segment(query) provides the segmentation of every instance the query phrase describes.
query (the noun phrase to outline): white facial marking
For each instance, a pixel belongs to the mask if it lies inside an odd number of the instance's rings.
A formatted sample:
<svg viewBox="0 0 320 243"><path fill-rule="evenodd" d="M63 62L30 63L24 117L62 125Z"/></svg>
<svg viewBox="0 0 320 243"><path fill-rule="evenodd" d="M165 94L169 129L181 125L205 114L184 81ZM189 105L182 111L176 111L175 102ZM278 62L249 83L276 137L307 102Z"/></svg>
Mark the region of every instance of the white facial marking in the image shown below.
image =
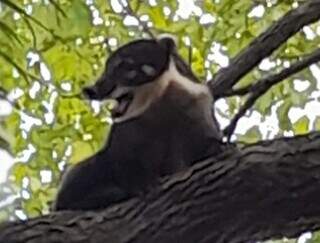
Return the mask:
<svg viewBox="0 0 320 243"><path fill-rule="evenodd" d="M169 68L156 80L152 82L133 88L134 97L128 109L124 115L120 117L114 119L114 123L119 123L130 119L138 116L145 112L149 108L151 104L157 100L165 93L166 89L171 82L176 82L181 89L195 97L200 97L199 99L203 99L201 97L211 97L207 86L202 84L196 83L181 75L176 68L174 61L170 60Z"/></svg>
<svg viewBox="0 0 320 243"><path fill-rule="evenodd" d="M141 70L148 76L152 76L156 74L156 72L155 68L149 65L145 64L143 66L142 64Z"/></svg>
<svg viewBox="0 0 320 243"><path fill-rule="evenodd" d="M133 79L137 76L137 72L135 70L131 70L133 71L128 71L130 72L126 73L126 77L129 79Z"/></svg>

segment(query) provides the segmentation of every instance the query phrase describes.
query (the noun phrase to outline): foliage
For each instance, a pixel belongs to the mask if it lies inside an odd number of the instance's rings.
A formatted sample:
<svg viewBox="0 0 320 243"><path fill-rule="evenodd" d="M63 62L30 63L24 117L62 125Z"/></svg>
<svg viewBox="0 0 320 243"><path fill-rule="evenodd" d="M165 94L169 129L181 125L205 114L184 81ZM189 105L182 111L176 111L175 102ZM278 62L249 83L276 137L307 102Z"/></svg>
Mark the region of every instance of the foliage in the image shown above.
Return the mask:
<svg viewBox="0 0 320 243"><path fill-rule="evenodd" d="M133 39L148 36L141 26L142 22L150 27L154 34L169 33L177 36L180 54L188 61L190 46L192 51L191 66L195 73L204 80L208 79L220 68L273 22L289 10L297 6L299 1L289 0L283 1L245 0L236 2L231 0L175 1L144 1L134 0L129 2L135 16L130 16L118 1L92 0L0 0L0 99L2 90L6 91L14 106L13 112L4 117L0 115L0 147L11 151L16 162L9 171L8 181L4 182L0 191L0 206L4 199L16 196L14 202L0 207L0 220L21 216L21 212L28 217L34 216L48 212L50 203L54 197L61 173L67 164L78 162L97 151L107 138L109 126L107 117L110 111L103 107L94 111L93 106L81 98L81 89L95 80L103 68L106 59L112 50ZM303 108L310 102L317 102L319 85L314 72L308 69L275 86L257 101L251 113L240 122L236 137L239 141L248 142L289 134L301 134L320 127L319 117L295 114L296 121L289 118L293 108ZM320 25L317 23L306 28L293 37L267 60L256 68L241 80L238 86L242 87L281 69L319 45L320 41ZM228 120L234 115L245 98L229 98L222 101L225 105L217 105L217 113L221 122ZM244 123L252 118L251 114L257 114L260 120L247 127ZM191 12L185 16L186 12L181 11L182 5L194 6ZM297 89L296 83L302 80L308 85L306 89Z"/></svg>

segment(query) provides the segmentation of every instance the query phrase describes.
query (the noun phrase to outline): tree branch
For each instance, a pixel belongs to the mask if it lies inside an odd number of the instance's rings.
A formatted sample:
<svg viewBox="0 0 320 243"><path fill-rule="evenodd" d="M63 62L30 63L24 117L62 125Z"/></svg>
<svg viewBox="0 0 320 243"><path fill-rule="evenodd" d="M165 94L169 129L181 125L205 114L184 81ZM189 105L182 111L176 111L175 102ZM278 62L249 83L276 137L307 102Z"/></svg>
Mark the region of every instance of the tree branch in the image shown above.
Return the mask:
<svg viewBox="0 0 320 243"><path fill-rule="evenodd" d="M314 133L289 139L285 138L271 141L261 142L241 149L231 148L217 160L212 158L196 164L192 168L162 180L161 184L145 195L97 212L61 212L23 222L5 223L0 226L0 242L12 243L67 242L73 243L86 242L139 243L137 242L164 243L178 242L193 243L229 242L233 243L264 240L268 238L275 238L296 236L307 230L320 229L320 210L318 206L320 202L320 133ZM276 23L248 47L232 60L229 67L218 72L210 85L214 94L223 93L230 88L259 62L305 25L313 22L320 18L320 0L310 0L297 9L292 11Z"/></svg>
<svg viewBox="0 0 320 243"><path fill-rule="evenodd" d="M6 5L10 8L24 16L25 18L29 19L42 28L48 32L52 33L52 30L51 30L44 25L43 23L32 16L26 13L26 11L18 5L13 2L10 0L0 0L0 2L1 2Z"/></svg>
<svg viewBox="0 0 320 243"><path fill-rule="evenodd" d="M28 112L23 110L23 108L19 105L20 104L16 102L9 99L7 95L8 95L8 92L0 86L0 100L3 100L9 103L11 106L13 110L14 111L18 113L22 113L30 117L34 117L34 114L32 114Z"/></svg>
<svg viewBox="0 0 320 243"><path fill-rule="evenodd" d="M0 100L3 100L7 102L14 108L18 110L20 110L20 109L17 104L9 99L8 99L7 95L7 91L5 90L0 86Z"/></svg>
<svg viewBox="0 0 320 243"><path fill-rule="evenodd" d="M256 83L255 84L251 84L242 88L227 90L222 94L219 94L219 96L216 96L216 100L220 98L222 98L234 96L242 96L247 95L247 94L252 92L253 88L253 87Z"/></svg>
<svg viewBox="0 0 320 243"><path fill-rule="evenodd" d="M308 0L297 8L289 12L254 40L251 43L251 44L232 59L229 66L221 69L215 74L213 78L208 84L214 96L217 97L233 87L237 82L263 59L268 56L289 38L299 31L304 26L312 23L320 19L320 0Z"/></svg>
<svg viewBox="0 0 320 243"><path fill-rule="evenodd" d="M13 243L67 242L72 243L87 242L137 243L141 242L160 243L172 243L176 242L193 243L229 242L233 243L259 241L269 238L290 237L296 236L307 230L320 229L320 159L320 133L314 133L293 138L285 138L257 143L239 150L231 148L218 161L211 159L195 164L191 169L163 180L160 186L155 188L143 198L136 198L98 212L61 212L23 222L7 223L0 226L0 242Z"/></svg>
<svg viewBox="0 0 320 243"><path fill-rule="evenodd" d="M246 101L244 105L240 108L238 112L231 121L224 131L224 133L227 137L229 141L233 133L240 118L245 115L246 111L252 107L257 99L258 99L264 94L273 86L277 84L292 75L315 63L320 61L320 48L305 57L305 59L296 62L289 67L282 70L280 73L269 76L257 82L252 86L242 89L241 92L245 91L246 89L251 92L252 92Z"/></svg>
<svg viewBox="0 0 320 243"><path fill-rule="evenodd" d="M37 37L35 31L30 22L28 19L29 18L23 18L23 19L27 26L31 34L33 43L32 45L34 49L37 49Z"/></svg>
<svg viewBox="0 0 320 243"><path fill-rule="evenodd" d="M59 3L54 0L49 0L49 1L55 8L60 14L61 12L61 15L65 18L67 18L68 17L65 11L60 7Z"/></svg>

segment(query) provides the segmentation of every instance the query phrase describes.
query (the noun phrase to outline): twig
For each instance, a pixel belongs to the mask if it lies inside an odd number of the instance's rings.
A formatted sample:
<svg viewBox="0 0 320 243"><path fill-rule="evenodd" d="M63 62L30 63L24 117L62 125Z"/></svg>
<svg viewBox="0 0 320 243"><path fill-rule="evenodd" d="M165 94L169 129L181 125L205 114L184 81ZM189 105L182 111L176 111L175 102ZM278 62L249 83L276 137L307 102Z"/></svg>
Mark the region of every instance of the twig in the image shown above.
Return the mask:
<svg viewBox="0 0 320 243"><path fill-rule="evenodd" d="M191 70L192 62L193 53L192 50L192 46L191 43L188 47L188 61L189 67Z"/></svg>
<svg viewBox="0 0 320 243"><path fill-rule="evenodd" d="M51 33L52 33L52 31L40 22L40 21L26 13L23 8L20 7L14 3L9 0L0 0L0 2L1 2L6 5L10 8L14 10L33 21L33 22L45 30Z"/></svg>
<svg viewBox="0 0 320 243"><path fill-rule="evenodd" d="M12 9L24 16L25 18L30 20L43 29L49 33L55 38L61 41L63 41L63 38L60 36L54 33L54 31L43 24L37 19L30 15L22 8L11 1L9 0L0 0L0 3L2 3Z"/></svg>
<svg viewBox="0 0 320 243"><path fill-rule="evenodd" d="M309 0L295 9L289 12L277 21L261 35L251 42L251 44L232 59L228 67L220 69L209 82L208 84L214 96L218 96L230 89L246 74L264 58L268 56L289 38L299 31L304 26L312 23L320 19L320 0Z"/></svg>
<svg viewBox="0 0 320 243"><path fill-rule="evenodd" d="M16 63L12 60L12 58L5 53L1 51L0 52L0 57L1 57L6 61L11 64L14 68L16 68L20 75L24 78L27 83L31 83L30 82L29 78L36 79L34 80L39 80L40 78L26 71Z"/></svg>
<svg viewBox="0 0 320 243"><path fill-rule="evenodd" d="M27 83L29 83L29 79L28 76L22 68L16 63L5 53L1 51L0 52L0 57L1 57L6 61L12 65L12 66L16 68L16 70L20 73Z"/></svg>
<svg viewBox="0 0 320 243"><path fill-rule="evenodd" d="M50 3L55 7L57 11L61 13L64 18L67 18L67 14L65 12L59 5L55 0L49 0Z"/></svg>
<svg viewBox="0 0 320 243"><path fill-rule="evenodd" d="M14 102L9 99L8 99L7 95L7 91L5 90L1 87L0 88L0 99L4 100L9 103L12 107L19 111L21 111L20 107L18 106L16 102Z"/></svg>
<svg viewBox="0 0 320 243"><path fill-rule="evenodd" d="M251 95L248 98L245 103L231 121L227 128L224 130L224 134L227 136L228 142L236 127L238 121L246 112L249 109L254 105L255 101L268 91L271 87L287 78L292 75L315 63L320 61L320 48L308 55L302 60L296 62L289 67L284 69L279 73L269 76L259 81L251 87L252 91Z"/></svg>
<svg viewBox="0 0 320 243"><path fill-rule="evenodd" d="M35 117L35 115L31 113L30 113L27 111L23 111L23 107L22 107L16 102L9 99L8 100L7 94L8 92L4 89L1 87L0 88L0 100L4 100L10 104L13 109L13 111L19 113L17 114L21 113L26 115L30 117Z"/></svg>
<svg viewBox="0 0 320 243"><path fill-rule="evenodd" d="M16 32L11 29L5 22L1 21L0 22L0 30L4 32L5 32L5 34L11 38L17 41L20 45L21 47L23 44L21 40L17 34L16 33Z"/></svg>
<svg viewBox="0 0 320 243"><path fill-rule="evenodd" d="M138 15L134 12L130 4L130 1L127 0L126 2L126 6L121 0L119 1L126 13L127 14L132 16L136 18L139 24L142 28L144 32L148 34L152 39L156 39L155 35L152 32L145 22L141 21L141 20Z"/></svg>
<svg viewBox="0 0 320 243"><path fill-rule="evenodd" d="M227 90L223 93L216 96L215 97L216 100L220 98L235 96L243 96L251 92L252 92L253 88L254 85L252 84L245 87L236 89Z"/></svg>
<svg viewBox="0 0 320 243"><path fill-rule="evenodd" d="M37 45L37 39L36 34L31 24L27 18L23 18L23 19L28 27L32 36L33 40L33 48L36 49Z"/></svg>
<svg viewBox="0 0 320 243"><path fill-rule="evenodd" d="M1 87L0 88L0 96L1 98L5 96L7 92L6 91L6 90Z"/></svg>

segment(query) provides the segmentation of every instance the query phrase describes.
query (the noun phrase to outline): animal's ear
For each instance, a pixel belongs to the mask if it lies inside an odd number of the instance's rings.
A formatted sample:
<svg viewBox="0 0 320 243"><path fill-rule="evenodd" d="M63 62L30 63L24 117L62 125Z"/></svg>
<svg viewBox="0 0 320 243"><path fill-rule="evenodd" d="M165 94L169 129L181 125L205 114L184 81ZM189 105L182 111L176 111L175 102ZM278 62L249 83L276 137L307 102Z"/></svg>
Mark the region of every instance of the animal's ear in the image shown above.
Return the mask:
<svg viewBox="0 0 320 243"><path fill-rule="evenodd" d="M176 46L177 40L175 36L167 34L163 34L159 36L157 37L159 38L157 38L160 45L162 46L171 53L172 51L176 49Z"/></svg>

